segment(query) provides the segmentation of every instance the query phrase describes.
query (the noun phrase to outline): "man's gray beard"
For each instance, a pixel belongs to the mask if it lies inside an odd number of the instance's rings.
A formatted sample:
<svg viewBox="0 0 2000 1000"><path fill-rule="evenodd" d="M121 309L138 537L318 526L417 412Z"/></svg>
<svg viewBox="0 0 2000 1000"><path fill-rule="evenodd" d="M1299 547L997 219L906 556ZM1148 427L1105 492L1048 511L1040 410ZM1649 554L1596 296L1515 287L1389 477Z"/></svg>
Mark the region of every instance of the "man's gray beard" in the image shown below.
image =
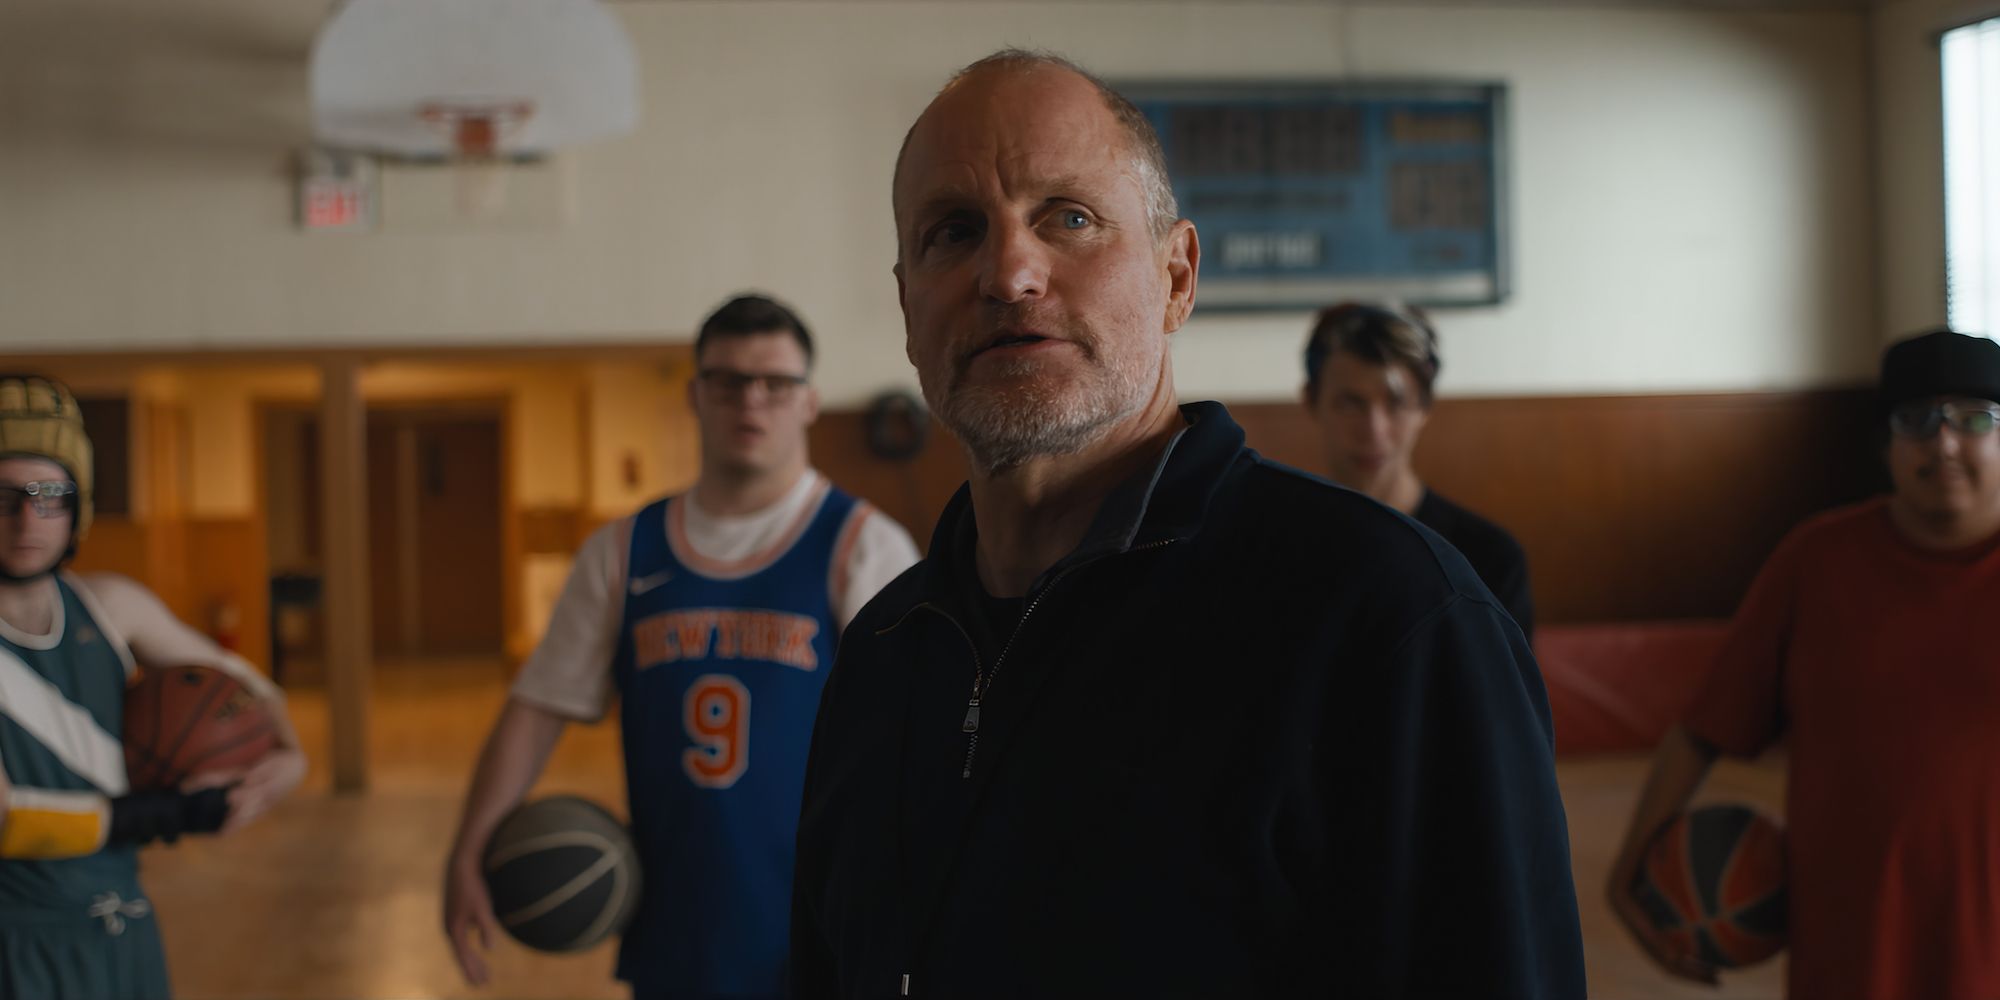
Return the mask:
<svg viewBox="0 0 2000 1000"><path fill-rule="evenodd" d="M1073 454L1087 447L1144 406L1148 395L1142 380L1112 364L1087 368L1080 379L1055 386L1033 381L1038 362L1028 361L1002 367L996 374L1001 380L1019 380L1014 386L959 388L942 401L926 386L927 403L968 450L975 466L988 473L1014 468L1036 458Z"/></svg>

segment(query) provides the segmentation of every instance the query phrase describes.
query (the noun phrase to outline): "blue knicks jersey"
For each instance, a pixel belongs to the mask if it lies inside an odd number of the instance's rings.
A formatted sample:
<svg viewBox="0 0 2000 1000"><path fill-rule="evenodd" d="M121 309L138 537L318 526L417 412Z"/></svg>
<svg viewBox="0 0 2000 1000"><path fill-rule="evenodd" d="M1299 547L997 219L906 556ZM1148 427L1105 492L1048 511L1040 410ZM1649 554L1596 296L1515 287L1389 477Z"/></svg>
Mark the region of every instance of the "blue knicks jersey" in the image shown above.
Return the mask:
<svg viewBox="0 0 2000 1000"><path fill-rule="evenodd" d="M779 997L787 951L795 834L810 739L825 678L832 666L837 630L831 594L847 541L865 512L857 500L829 486L777 548L738 566L716 564L693 551L681 529L686 497L658 501L636 515L629 556L628 586L615 673L622 699L621 716L633 829L642 868L642 900L621 945L618 973L642 997Z"/></svg>

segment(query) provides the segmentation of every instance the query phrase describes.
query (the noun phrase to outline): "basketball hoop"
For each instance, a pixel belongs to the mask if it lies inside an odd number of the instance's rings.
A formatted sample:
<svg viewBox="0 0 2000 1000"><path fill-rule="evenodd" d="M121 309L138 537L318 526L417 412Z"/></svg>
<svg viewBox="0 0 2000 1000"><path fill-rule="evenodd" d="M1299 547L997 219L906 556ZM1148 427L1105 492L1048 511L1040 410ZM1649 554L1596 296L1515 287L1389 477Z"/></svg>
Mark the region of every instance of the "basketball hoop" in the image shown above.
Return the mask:
<svg viewBox="0 0 2000 1000"><path fill-rule="evenodd" d="M482 103L431 101L420 104L417 114L426 122L447 132L458 160L495 159L502 137L513 133L533 115L533 101L520 100Z"/></svg>
<svg viewBox="0 0 2000 1000"><path fill-rule="evenodd" d="M499 150L502 138L514 134L534 113L534 102L524 101L462 102L429 101L418 106L418 117L447 134L452 151L448 158L454 175L458 213L471 218L491 218L499 215L506 205L506 178Z"/></svg>
<svg viewBox="0 0 2000 1000"><path fill-rule="evenodd" d="M330 148L367 152L412 163L444 164L454 172L462 214L492 218L503 204L507 164L534 161L560 150L632 131L639 121L637 61L621 23L603 0L344 0L315 38L311 73L314 141Z"/></svg>

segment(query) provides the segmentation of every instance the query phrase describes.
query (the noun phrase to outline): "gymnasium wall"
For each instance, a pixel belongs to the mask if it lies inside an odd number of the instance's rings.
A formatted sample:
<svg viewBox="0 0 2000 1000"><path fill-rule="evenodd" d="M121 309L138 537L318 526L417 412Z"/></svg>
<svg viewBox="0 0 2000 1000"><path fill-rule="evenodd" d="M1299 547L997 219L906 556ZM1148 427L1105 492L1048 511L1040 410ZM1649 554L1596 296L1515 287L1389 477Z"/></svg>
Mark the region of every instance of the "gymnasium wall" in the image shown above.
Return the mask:
<svg viewBox="0 0 2000 1000"><path fill-rule="evenodd" d="M1509 527L1527 551L1539 622L1548 623L1728 617L1775 542L1808 514L1880 491L1883 473L1874 449L1873 399L1865 389L1794 392L1449 399L1438 401L1415 458L1429 486ZM868 456L860 417L835 413L816 426L812 442L816 463L909 528L925 548L939 511L966 476L963 457L941 426L919 458L902 464ZM1294 402L1231 405L1250 445L1276 460L1319 474L1324 470L1317 431Z"/></svg>
<svg viewBox="0 0 2000 1000"><path fill-rule="evenodd" d="M830 409L813 442L819 465L898 516L921 541L963 467L943 439L914 466L890 467L864 454L856 408L876 390L912 386L893 292L887 175L902 131L950 69L1001 44L1049 45L1117 77L1433 76L1503 80L1511 85L1515 295L1500 307L1443 313L1444 395L1420 460L1434 484L1514 526L1531 552L1547 621L1725 614L1778 534L1799 516L1874 487L1863 393L1883 341L1944 317L1935 31L1983 11L1947 0L1899 0L1861 9L1726 10L1622 3L1529 5L775 0L614 4L640 48L646 114L640 133L564 156L514 190L525 211L504 224L451 223L429 200L450 195L436 175L393 169L384 177L385 225L374 235L305 235L293 227L288 158L306 139L305 58L322 0L17 0L0 10L0 345L11 365L29 351L688 340L702 312L733 290L762 286L799 304L823 342L820 383ZM547 591L561 555L592 527L692 478L695 456L675 373L605 363L508 384L510 481L524 558L549 557L520 588ZM101 525L92 553L147 565L192 565L184 549L255 554L254 399L312 397L310 372L257 376L192 368L135 380L134 439L157 442L141 463L177 466L182 495L135 487L134 517L177 529ZM1229 399L1261 448L1310 467L1310 430L1294 406L1304 315L1198 312L1175 345L1184 395ZM470 371L454 391L492 393L494 374ZM195 580L176 603L196 615L203 585Z"/></svg>
<svg viewBox="0 0 2000 1000"><path fill-rule="evenodd" d="M309 510L317 505L317 470L298 446L297 419L312 413L318 393L317 374L303 365L178 365L121 369L68 360L48 369L86 395L121 395L133 399L133 514L99 519L77 568L125 573L148 583L184 618L207 629L219 604L236 608L242 647L259 660L268 634L266 581L271 573L315 569ZM575 547L595 525L691 481L698 451L683 393L685 360L544 363L385 363L366 370L362 393L371 406L489 400L502 404L507 493L500 501L505 524L506 630L509 652L524 654L538 636ZM272 475L267 463L297 474Z"/></svg>
<svg viewBox="0 0 2000 1000"><path fill-rule="evenodd" d="M685 388L692 375L692 361L687 360L668 366L638 366L616 363L591 364L584 399L588 427L587 510L593 523L621 517L657 497L682 490L694 481L699 467L699 445Z"/></svg>
<svg viewBox="0 0 2000 1000"><path fill-rule="evenodd" d="M1881 472L1871 450L1872 409L1866 390L1445 399L1440 402L1417 459L1433 486L1511 527L1529 552L1543 622L1726 616L1775 541L1804 515L1878 490ZM134 400L134 439L148 443L134 477L135 516L101 518L81 566L125 572L149 581L184 616L205 626L217 602L235 603L242 613L246 649L263 640L262 582L268 572L307 569L309 484L286 496L262 463L309 462L282 440L255 447L259 412L309 410L312 380L296 370L148 372L122 382ZM600 363L554 367L391 365L370 372L363 385L370 401L391 405L417 400L500 399L507 402L509 649L519 656L537 639L576 544L597 525L692 480L697 446L675 381L646 366ZM815 463L847 488L871 500L926 544L937 513L965 476L956 445L941 431L914 463L890 463L868 455L861 415L836 410L826 414L811 435ZM1321 469L1318 439L1300 407L1291 402L1236 402L1231 409L1266 455L1311 471ZM250 495L241 509L216 505L187 503L192 480L235 478ZM121 380L85 376L86 391L111 392ZM195 437L190 427L237 428ZM218 404L229 412L190 419Z"/></svg>
<svg viewBox="0 0 2000 1000"><path fill-rule="evenodd" d="M639 47L646 95L642 132L569 155L517 193L560 209L503 227L436 225L435 181L393 171L384 179L385 227L373 235L303 234L293 227L289 157L307 139L306 55L324 0L15 0L0 9L0 200L8 214L0 233L0 352L345 344L684 340L707 307L744 286L768 287L799 304L826 342L822 387L835 408L910 382L890 275L889 171L900 134L950 69L1006 42L1054 47L1118 77L1438 76L1511 83L1516 294L1505 306L1446 315L1446 395L1479 396L1794 389L1865 378L1878 343L1876 229L1871 172L1868 14L1858 10L1723 11L1688 7L1126 2L1000 3L935 0L615 4ZM1188 396L1271 401L1293 394L1302 315L1198 314L1176 341L1181 382ZM244 496L235 477L196 485L203 502L229 506Z"/></svg>
<svg viewBox="0 0 2000 1000"><path fill-rule="evenodd" d="M638 396L596 393L602 422L635 426L656 413L650 402L669 391L668 373L643 366L572 363L548 365L441 361L424 363L384 363L367 368L361 381L364 398L373 404L478 399L505 400L509 410L510 489L522 506L583 506L591 486L582 449L584 402L601 371L623 371ZM188 424L189 451L185 503L191 516L223 519L250 517L259 507L260 411L273 408L309 411L318 402L319 376L308 360L295 363L153 365L136 370L103 369L67 356L48 369L83 395L126 394L181 409ZM679 473L667 467L668 444L655 440L642 463L649 481L663 484ZM34 366L32 355L8 357L9 364ZM661 437L671 438L671 425L661 425Z"/></svg>

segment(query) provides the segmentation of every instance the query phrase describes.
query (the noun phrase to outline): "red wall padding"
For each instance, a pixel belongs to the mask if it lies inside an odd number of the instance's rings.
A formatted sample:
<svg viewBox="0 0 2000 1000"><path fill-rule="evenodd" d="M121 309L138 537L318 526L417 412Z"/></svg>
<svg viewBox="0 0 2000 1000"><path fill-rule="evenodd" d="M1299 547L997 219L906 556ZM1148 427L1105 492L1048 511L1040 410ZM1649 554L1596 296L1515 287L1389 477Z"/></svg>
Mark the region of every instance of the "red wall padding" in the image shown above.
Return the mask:
<svg viewBox="0 0 2000 1000"><path fill-rule="evenodd" d="M1726 634L1728 621L1702 619L1581 625L1549 625L1536 629L1536 652L1551 702L1558 755L1651 751L1696 695Z"/></svg>

